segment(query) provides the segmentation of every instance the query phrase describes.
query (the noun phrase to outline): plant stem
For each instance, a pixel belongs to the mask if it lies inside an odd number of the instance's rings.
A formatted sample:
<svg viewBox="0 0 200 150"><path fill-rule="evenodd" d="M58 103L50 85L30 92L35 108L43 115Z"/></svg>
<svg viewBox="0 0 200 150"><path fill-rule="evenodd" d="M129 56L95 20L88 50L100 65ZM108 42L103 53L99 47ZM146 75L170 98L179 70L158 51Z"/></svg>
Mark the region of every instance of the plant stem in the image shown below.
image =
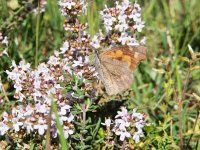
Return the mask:
<svg viewBox="0 0 200 150"><path fill-rule="evenodd" d="M38 63L38 47L39 43L38 45L39 41L39 30L40 16L40 3L38 0L38 10L37 15L36 28L36 46L35 59L35 67L37 67Z"/></svg>
<svg viewBox="0 0 200 150"><path fill-rule="evenodd" d="M186 81L184 85L184 88L183 88L181 96L178 97L178 111L179 125L179 133L180 143L180 147L182 150L184 145L183 144L183 133L182 129L183 131L182 126L182 102L185 96L186 90L188 89L186 89L190 76L190 71L192 67L192 66L191 62L190 65L187 75Z"/></svg>
<svg viewBox="0 0 200 150"><path fill-rule="evenodd" d="M180 144L180 148L183 149L183 140L182 136L183 138L182 127L182 100L180 96L178 99L178 111L179 125L179 132Z"/></svg>
<svg viewBox="0 0 200 150"><path fill-rule="evenodd" d="M86 107L84 103L82 106L83 119L83 123L85 124L86 118L86 111L85 107Z"/></svg>
<svg viewBox="0 0 200 150"><path fill-rule="evenodd" d="M7 94L5 90L2 82L1 77L0 78L0 86L2 83L2 88L1 86L2 92L7 102L9 101L8 96L7 98Z"/></svg>
<svg viewBox="0 0 200 150"><path fill-rule="evenodd" d="M51 123L52 111L52 107L51 105L49 115L47 117L47 124L48 126L46 134L46 150L51 150Z"/></svg>

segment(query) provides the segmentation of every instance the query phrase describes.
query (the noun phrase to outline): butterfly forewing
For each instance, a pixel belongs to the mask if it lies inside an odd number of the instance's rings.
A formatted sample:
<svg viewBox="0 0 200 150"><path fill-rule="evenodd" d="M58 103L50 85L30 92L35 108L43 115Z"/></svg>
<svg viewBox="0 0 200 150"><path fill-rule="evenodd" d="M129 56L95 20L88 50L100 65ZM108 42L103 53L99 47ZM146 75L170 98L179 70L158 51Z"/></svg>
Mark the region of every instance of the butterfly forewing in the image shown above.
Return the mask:
<svg viewBox="0 0 200 150"><path fill-rule="evenodd" d="M100 55L100 58L104 58L107 57L124 62L128 63L129 68L132 70L134 70L136 68L140 61L144 60L145 58L146 60L146 48L143 46L123 46L119 47L113 48L104 52Z"/></svg>

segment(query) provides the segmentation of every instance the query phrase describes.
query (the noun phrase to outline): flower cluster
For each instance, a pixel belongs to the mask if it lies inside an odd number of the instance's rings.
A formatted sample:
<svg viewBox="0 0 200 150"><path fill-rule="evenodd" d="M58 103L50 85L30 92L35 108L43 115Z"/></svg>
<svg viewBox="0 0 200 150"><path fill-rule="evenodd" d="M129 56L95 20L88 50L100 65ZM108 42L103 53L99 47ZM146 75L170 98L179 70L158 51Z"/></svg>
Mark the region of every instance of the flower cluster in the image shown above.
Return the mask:
<svg viewBox="0 0 200 150"><path fill-rule="evenodd" d="M13 83L15 90L14 98L18 99L19 105L13 108L11 114L4 112L2 116L2 120L0 130L0 134L2 135L9 132L19 132L26 131L28 134L37 130L39 135L43 135L47 129L47 117L50 111L52 100L53 100L57 103L60 121L63 125L64 132L66 139L71 134L73 134L73 127L74 115L70 111L70 104L79 99L77 91L83 91L92 95L96 94L89 91L94 90L91 87L91 83L87 79L93 78L94 67L89 64L89 35L84 31L83 26L78 22L77 17L82 10L81 7L74 6L74 3L83 6L83 1L77 2L69 1L61 2L60 0L59 4L62 11L64 6L68 9L65 9L67 15L69 15L70 23L67 24L71 26L68 31L72 32L74 36L68 36L67 39L59 50L54 51L54 55L50 56L47 62L39 64L35 69L31 68L31 64L27 63L23 60L17 65L14 60L12 62L11 71L6 70L8 77ZM52 113L51 128L52 137L57 137L58 130L55 127L55 117ZM78 27L77 31L71 28L75 20ZM82 81L82 85L78 85L73 80L76 78Z"/></svg>
<svg viewBox="0 0 200 150"><path fill-rule="evenodd" d="M139 41L139 37L136 37L136 32L141 33L144 26L144 23L141 18L141 10L140 5L135 2L134 6L130 4L129 0L123 0L121 4L117 1L115 3L115 7L110 8L106 8L100 13L102 17L104 26L107 33L105 36L102 32L101 32L93 37L93 39L91 43L92 46L96 49L101 47L101 45L106 45L106 46L110 45L111 47L119 45L127 45L132 46L142 44L142 46L145 42L145 37Z"/></svg>
<svg viewBox="0 0 200 150"><path fill-rule="evenodd" d="M48 116L50 111L50 107L49 107L44 103L39 102L34 105L32 104L23 105L19 105L13 108L10 114L6 112L3 113L1 117L2 117L0 124L0 134L3 135L7 133L8 132L13 133L11 132L15 132L22 135L25 133L29 134L38 131L39 136L40 135L44 135L45 131L46 131L48 126L47 127L48 122L47 119ZM70 111L71 106L70 106L65 103L61 102L62 103L57 103L59 107L60 108L58 112L60 120L64 127L63 128L65 136L65 138L68 138L69 134L73 134L72 126L73 127L74 116L73 115ZM56 128L55 116L53 113L51 117L52 118L50 123L49 124L51 124L51 127L52 137L56 139L58 132Z"/></svg>
<svg viewBox="0 0 200 150"><path fill-rule="evenodd" d="M118 113L115 117L115 120L107 119L104 121L106 122L102 124L104 125L110 130L118 136L120 137L120 141L125 141L123 140L131 138L136 142L134 143L138 143L140 140L140 138L144 136L143 132L143 128L146 124L145 121L145 117L143 114L136 112L136 109L133 109L133 110L130 114L125 107L122 107L120 112L119 110Z"/></svg>
<svg viewBox="0 0 200 150"><path fill-rule="evenodd" d="M2 134L11 129L7 124L13 123L13 127L17 123L16 133L20 129L24 129L28 130L27 133L29 133L35 129L39 130L38 132L42 135L47 128L47 123L45 119L48 114L49 113L52 99L55 99L57 104L60 109L60 117L66 126L64 126L66 137L74 132L71 129L72 126L71 123L74 117L70 112L70 114L66 114L66 110L69 112L70 108L71 99L75 99L79 98L74 95L78 88L76 84L72 85L72 80L73 76L77 76L80 80L81 78L85 84L81 88L80 90L91 90L90 85L84 77L90 72L93 68L89 66L88 56L79 56L78 50L74 48L68 41L65 41L59 51L55 51L53 56L50 56L48 62L39 64L36 69L31 69L31 64L21 61L18 66L13 60L12 62L11 71L6 70L9 79L13 81L15 92L14 97L23 104L13 109L17 113L11 115L9 119L5 117L6 118L2 123L2 127L0 130ZM71 88L67 92L65 87L70 85ZM32 102L32 105L23 103L27 101ZM14 118L14 122L9 122L9 120L13 120ZM67 107L65 111L64 107Z"/></svg>
<svg viewBox="0 0 200 150"><path fill-rule="evenodd" d="M90 64L89 57L91 55L90 42L90 35L86 32L86 28L88 27L87 23L80 23L79 19L78 18L82 12L83 14L87 8L87 2L84 1L86 0L73 0L75 1L69 0L60 0L58 3L60 7L60 10L62 14L65 18L64 28L66 31L72 33L67 35L68 42L65 42L62 49L66 49L63 47L68 47L68 50L63 51L64 57L69 58L75 73L77 73L78 77L81 78L84 76L84 78L91 79L95 77L95 68Z"/></svg>
<svg viewBox="0 0 200 150"><path fill-rule="evenodd" d="M86 15L87 9L88 2L87 4L86 0L59 0L58 5L60 6L60 10L62 14L62 15L71 17L72 16L80 15L80 13L85 13Z"/></svg>
<svg viewBox="0 0 200 150"><path fill-rule="evenodd" d="M66 29L74 35L69 34L66 38L69 40L64 41L63 45L59 51L55 51L53 56L50 56L47 63L41 63L36 69L32 69L30 64L22 61L17 66L13 60L12 65L13 71L6 71L8 78L12 80L14 84L15 92L15 98L19 99L19 101L26 100L27 98L32 99L32 98L36 101L43 101L48 104L50 104L52 96L53 95L57 100L61 100L65 99L65 94L69 94L67 93L63 94L64 86L71 85L71 81L74 75L75 76L84 81L84 86L84 90L91 89L90 84L86 79L93 78L94 67L89 64L89 46L90 36L84 31L86 25L82 24L78 21L78 17L83 10L82 7L86 5L83 0L79 1L74 1L69 0L65 1L59 1L60 9L64 16L71 21L64 23L70 28ZM71 91L69 91L73 96L77 89L76 85L73 86ZM75 30L74 26L78 26L78 30ZM61 85L60 83L66 83L65 85Z"/></svg>

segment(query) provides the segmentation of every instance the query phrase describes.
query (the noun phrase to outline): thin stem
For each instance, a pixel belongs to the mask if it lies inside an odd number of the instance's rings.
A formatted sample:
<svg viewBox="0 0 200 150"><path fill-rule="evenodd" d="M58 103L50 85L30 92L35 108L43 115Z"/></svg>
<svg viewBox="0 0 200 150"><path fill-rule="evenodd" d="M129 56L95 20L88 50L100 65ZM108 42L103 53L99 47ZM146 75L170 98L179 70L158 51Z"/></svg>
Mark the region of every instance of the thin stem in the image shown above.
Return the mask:
<svg viewBox="0 0 200 150"><path fill-rule="evenodd" d="M86 107L84 103L82 106L83 119L83 123L85 124L86 120L86 108L84 107Z"/></svg>
<svg viewBox="0 0 200 150"><path fill-rule="evenodd" d="M51 123L52 109L52 105L50 108L49 116L48 114L47 120L48 128L46 134L46 142L47 140L46 145L46 150L51 150L51 133L50 135L51 131Z"/></svg>
<svg viewBox="0 0 200 150"><path fill-rule="evenodd" d="M182 121L182 102L185 97L185 94L187 89L186 89L190 76L190 70L192 66L191 62L190 65L187 75L186 81L182 92L181 97L178 97L178 111L179 125L179 130L180 144L180 148L183 149L183 136Z"/></svg>
<svg viewBox="0 0 200 150"><path fill-rule="evenodd" d="M183 138L182 127L182 101L180 97L178 99L178 111L179 125L179 132L180 144L180 148L183 149L183 140L182 136Z"/></svg>
<svg viewBox="0 0 200 150"><path fill-rule="evenodd" d="M126 149L126 141L124 139L122 147L123 150Z"/></svg>
<svg viewBox="0 0 200 150"><path fill-rule="evenodd" d="M7 94L5 90L2 82L1 77L0 78L0 84L2 91L3 94L7 102L9 101L8 96L7 98ZM1 87L1 85L2 85L2 86Z"/></svg>
<svg viewBox="0 0 200 150"><path fill-rule="evenodd" d="M86 106L85 104L82 104L82 121L84 126L85 126L86 118L86 108L85 110ZM84 137L81 133L80 137L81 143L83 143L85 146L83 139L84 141Z"/></svg>
<svg viewBox="0 0 200 150"><path fill-rule="evenodd" d="M36 46L35 59L35 68L38 64L38 47L39 43L38 45L39 41L39 30L40 16L40 3L38 0L38 10L37 14L36 27Z"/></svg>
<svg viewBox="0 0 200 150"><path fill-rule="evenodd" d="M197 114L194 126L193 127L193 133L194 133L196 125L197 125L198 120L199 116L199 112L197 110ZM186 150L189 146L189 144L194 134L191 134L187 143Z"/></svg>

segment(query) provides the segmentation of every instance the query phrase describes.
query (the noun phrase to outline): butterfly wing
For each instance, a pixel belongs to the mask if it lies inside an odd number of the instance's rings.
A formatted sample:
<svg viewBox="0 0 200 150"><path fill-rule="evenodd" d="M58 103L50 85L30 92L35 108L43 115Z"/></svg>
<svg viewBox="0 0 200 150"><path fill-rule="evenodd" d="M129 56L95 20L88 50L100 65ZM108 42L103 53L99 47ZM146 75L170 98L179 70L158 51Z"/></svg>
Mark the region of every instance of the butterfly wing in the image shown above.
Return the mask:
<svg viewBox="0 0 200 150"><path fill-rule="evenodd" d="M130 70L125 62L120 62L117 60L113 60L109 59L106 61L105 59L104 62L106 64L98 63L94 63L96 64L96 68L99 74L99 77L100 79L103 83L105 87L106 91L108 95L115 95L126 90L127 89L131 87L133 80L132 74ZM118 64L117 66L115 65Z"/></svg>
<svg viewBox="0 0 200 150"><path fill-rule="evenodd" d="M96 68L99 74L99 77L103 83L105 87L108 94L109 95L114 95L124 91L132 86L133 78L132 73L135 68L136 68L140 61L145 59L146 57L146 48L142 46L135 46L133 47L123 46L121 47L113 48L100 54L100 56L96 56L95 60Z"/></svg>
<svg viewBox="0 0 200 150"><path fill-rule="evenodd" d="M128 63L129 68L132 70L134 70L138 65L141 61L146 59L146 47L137 45L139 46L124 46L113 48L102 53L101 52L100 58L103 64L104 58L108 57L114 60L119 60L120 62L122 61Z"/></svg>

